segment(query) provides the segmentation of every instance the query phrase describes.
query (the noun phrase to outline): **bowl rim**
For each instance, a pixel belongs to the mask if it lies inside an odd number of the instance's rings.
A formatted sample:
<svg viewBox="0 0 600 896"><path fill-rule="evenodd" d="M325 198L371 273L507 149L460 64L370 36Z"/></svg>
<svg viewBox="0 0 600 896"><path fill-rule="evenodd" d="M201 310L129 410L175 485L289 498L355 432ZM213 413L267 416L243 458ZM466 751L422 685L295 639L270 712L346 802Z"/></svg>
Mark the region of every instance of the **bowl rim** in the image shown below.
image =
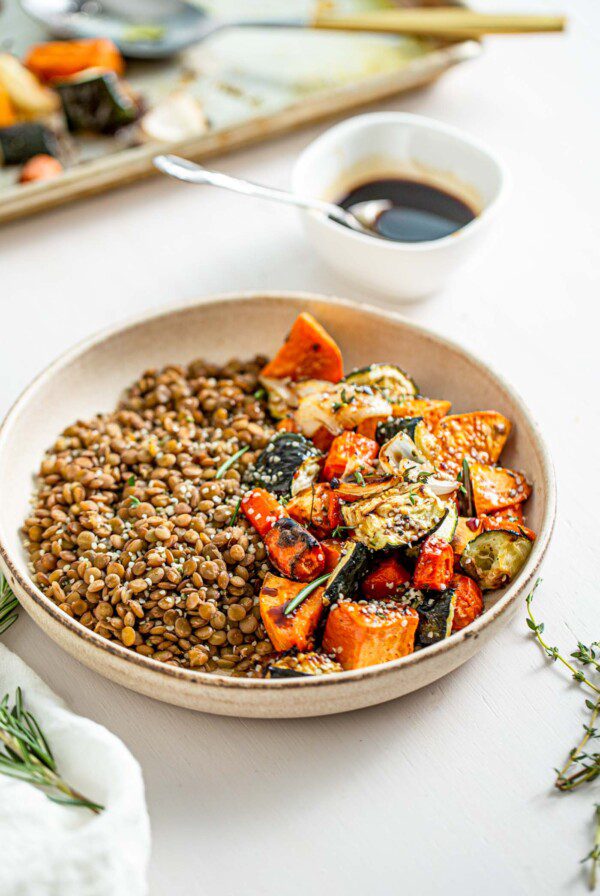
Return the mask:
<svg viewBox="0 0 600 896"><path fill-rule="evenodd" d="M430 117L406 112L385 111L367 113L351 117L329 128L308 144L295 160L291 176L291 187L294 192L306 194L307 190L303 183L308 169L316 167L316 159L323 147L336 138L338 143L350 133L367 129L378 124L413 126L430 131L444 134L480 152L496 169L499 181L496 195L476 216L473 220L453 233L439 239L412 243L402 243L360 233L332 220L321 212L305 209L300 212L338 236L343 235L359 244L373 248L377 246L379 251L397 254L413 254L432 253L464 241L492 220L505 200L509 183L508 171L499 156L486 144L461 129Z"/></svg>
<svg viewBox="0 0 600 896"><path fill-rule="evenodd" d="M5 543L0 521L0 565L12 586L15 582L33 603L66 630L99 651L135 665L143 672L155 673L199 687L251 690L290 690L338 685L351 685L356 682L388 675L401 669L419 665L428 659L457 648L463 641L479 637L480 633L508 611L526 587L531 584L541 563L553 531L556 509L556 485L553 464L539 426L520 396L497 371L459 344L418 323L413 322L394 310L369 304L311 292L276 290L252 290L210 295L194 301L167 304L131 317L105 328L81 340L61 354L40 372L19 395L0 424L0 454L22 407L57 372L92 348L112 337L152 321L159 320L190 309L230 302L248 303L262 299L301 302L314 301L376 316L385 321L391 319L434 343L461 354L479 369L485 378L500 386L526 417L535 437L534 444L547 485L547 497L535 543L523 571L498 601L469 626L438 643L399 659L361 669L305 678L269 679L240 678L172 666L139 654L86 628L61 610L28 578L20 573Z"/></svg>

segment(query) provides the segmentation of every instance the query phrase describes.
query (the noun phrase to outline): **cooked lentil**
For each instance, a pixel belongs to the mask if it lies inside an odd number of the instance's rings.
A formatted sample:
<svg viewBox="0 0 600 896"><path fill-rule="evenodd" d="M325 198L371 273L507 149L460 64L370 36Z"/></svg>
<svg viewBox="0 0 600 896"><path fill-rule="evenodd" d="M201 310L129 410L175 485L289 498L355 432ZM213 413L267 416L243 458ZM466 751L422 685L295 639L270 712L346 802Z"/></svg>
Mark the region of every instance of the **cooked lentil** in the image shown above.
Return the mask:
<svg viewBox="0 0 600 896"><path fill-rule="evenodd" d="M241 514L234 514L242 492L241 478L274 434L263 400L254 395L265 359L258 357L247 363L232 361L220 368L198 360L186 367L171 365L161 370L148 370L133 384L114 412L75 422L62 433L42 461L32 510L23 528L35 581L47 596L86 627L141 654L175 666L240 676L262 676L266 658L273 650L259 615L258 594L268 567L262 540ZM217 478L217 472L242 449L247 449Z"/></svg>

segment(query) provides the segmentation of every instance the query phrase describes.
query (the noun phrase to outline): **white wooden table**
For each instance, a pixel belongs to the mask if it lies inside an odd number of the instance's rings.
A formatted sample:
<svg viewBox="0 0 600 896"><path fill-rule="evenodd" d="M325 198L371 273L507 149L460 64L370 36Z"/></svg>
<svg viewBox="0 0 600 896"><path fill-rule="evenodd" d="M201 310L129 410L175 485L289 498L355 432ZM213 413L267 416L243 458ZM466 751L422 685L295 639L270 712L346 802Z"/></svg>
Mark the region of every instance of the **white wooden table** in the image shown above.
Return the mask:
<svg viewBox="0 0 600 896"><path fill-rule="evenodd" d="M307 892L332 896L451 893L500 895L585 892L578 860L590 849L592 803L600 799L600 789L562 797L551 792L552 768L563 761L583 721L581 694L544 661L527 635L523 611L471 663L424 691L379 707L337 717L274 722L208 717L153 702L97 677L61 651L23 615L5 639L74 709L111 728L126 742L143 767L153 831L150 893L235 893L295 896ZM405 307L406 315L468 345L507 373L540 421L553 453L559 479L559 516L536 605L551 639L570 649L575 639L600 636L598 526L599 244L598 11L591 0L571 0L572 27L567 37L497 39L479 60L453 72L432 89L400 99L385 106L430 115L464 128L496 147L512 173L513 190L501 217L495 244L445 292L424 304ZM11 226L0 232L0 297L2 301L1 412L42 366L81 337L120 318L165 303L238 288L298 288L365 298L350 284L340 281L309 253L294 212L205 189L192 189L159 179ZM294 157L322 127L222 160L224 171L286 186Z"/></svg>

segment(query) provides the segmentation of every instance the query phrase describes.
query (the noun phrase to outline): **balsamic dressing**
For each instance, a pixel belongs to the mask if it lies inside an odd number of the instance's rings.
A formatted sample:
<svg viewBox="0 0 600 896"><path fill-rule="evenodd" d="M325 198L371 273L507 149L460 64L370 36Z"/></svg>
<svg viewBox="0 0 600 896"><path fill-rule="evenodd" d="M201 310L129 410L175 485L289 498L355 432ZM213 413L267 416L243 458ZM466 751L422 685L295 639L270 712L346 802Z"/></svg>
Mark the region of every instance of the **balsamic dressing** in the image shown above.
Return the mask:
<svg viewBox="0 0 600 896"><path fill-rule="evenodd" d="M461 199L439 188L415 180L396 178L387 178L368 182L354 188L337 203L347 210L357 203L378 199L387 199L393 203L393 207L381 213L373 223L373 231L386 238L397 241L410 243L437 240L456 232L476 218L476 212Z"/></svg>

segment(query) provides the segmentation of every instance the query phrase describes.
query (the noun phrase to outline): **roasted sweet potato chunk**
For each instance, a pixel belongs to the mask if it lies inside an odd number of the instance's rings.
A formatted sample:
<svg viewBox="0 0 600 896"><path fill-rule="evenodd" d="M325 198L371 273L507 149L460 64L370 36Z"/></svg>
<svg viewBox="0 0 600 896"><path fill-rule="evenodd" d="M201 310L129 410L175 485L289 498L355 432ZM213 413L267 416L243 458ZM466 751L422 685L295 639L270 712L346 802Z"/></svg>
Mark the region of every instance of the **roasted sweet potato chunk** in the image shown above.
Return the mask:
<svg viewBox="0 0 600 896"><path fill-rule="evenodd" d="M241 507L243 513L263 539L277 521L286 516L286 511L274 495L262 488L255 488L245 494L242 500Z"/></svg>
<svg viewBox="0 0 600 896"><path fill-rule="evenodd" d="M496 511L526 501L530 495L532 490L523 474L499 467L474 462L469 464L470 477L475 507L478 516Z"/></svg>
<svg viewBox="0 0 600 896"><path fill-rule="evenodd" d="M90 68L114 71L118 76L124 73L124 61L119 49L112 41L104 38L87 39L63 41L53 41L34 45L29 49L24 61L27 68L43 81L49 82L69 77Z"/></svg>
<svg viewBox="0 0 600 896"><path fill-rule="evenodd" d="M354 465L358 471L361 467L369 467L376 461L380 448L378 443L355 432L346 431L334 439L325 462L323 473L323 478L329 481L333 479L342 477L348 465Z"/></svg>
<svg viewBox="0 0 600 896"><path fill-rule="evenodd" d="M278 378L288 377L295 381L311 379L319 379L336 383L343 377L343 363L340 349L332 338L311 314L304 312L297 317L285 342L276 355L262 370L262 376Z"/></svg>
<svg viewBox="0 0 600 896"><path fill-rule="evenodd" d="M413 609L395 601L373 602L362 604L351 601L341 601L330 612L325 629L323 640L323 650L335 656L345 670L362 668L396 659L414 652L414 641L419 619L417 612Z"/></svg>
<svg viewBox="0 0 600 896"><path fill-rule="evenodd" d="M394 598L403 592L410 581L410 575L395 555L391 555L380 561L370 573L364 579L362 585L362 592L365 598L380 600Z"/></svg>
<svg viewBox="0 0 600 896"><path fill-rule="evenodd" d="M330 535L338 526L343 524L343 519L340 508L339 498L328 483L316 483L315 485L304 490L289 501L286 506L286 510L289 515L304 526L320 540Z"/></svg>
<svg viewBox="0 0 600 896"><path fill-rule="evenodd" d="M427 590L445 590L449 585L453 575L454 561L454 553L450 544L434 535L428 537L421 546L413 577L413 584L415 588Z"/></svg>
<svg viewBox="0 0 600 896"><path fill-rule="evenodd" d="M511 423L507 418L495 411L482 411L444 417L433 430L436 444L435 461L441 470L457 475L461 470L463 458L467 458L471 466L471 461L483 464L493 464L498 460L511 430Z"/></svg>
<svg viewBox="0 0 600 896"><path fill-rule="evenodd" d="M478 584L468 576L462 575L457 575L452 579L451 586L454 590L456 597L452 627L453 632L459 631L469 625L483 612L484 606L482 592Z"/></svg>
<svg viewBox="0 0 600 896"><path fill-rule="evenodd" d="M500 529L526 535L532 542L536 537L534 532L525 525L523 513L522 503L513 505L483 516L481 520L483 528L487 531L494 529Z"/></svg>
<svg viewBox="0 0 600 896"><path fill-rule="evenodd" d="M332 572L337 565L341 557L345 542L331 537L320 542L325 556L325 565L324 572Z"/></svg>
<svg viewBox="0 0 600 896"><path fill-rule="evenodd" d="M295 520L286 517L276 521L264 537L264 543L270 560L274 567L285 576L301 582L311 581L323 573L325 562L325 555L317 539Z"/></svg>
<svg viewBox="0 0 600 896"><path fill-rule="evenodd" d="M283 613L287 605L305 586L301 583L294 582L270 573L264 579L259 598L261 616L268 635L277 651L285 651L295 648L303 650L311 647L314 633L324 608L323 601L324 588L320 587L313 592L288 616Z"/></svg>

